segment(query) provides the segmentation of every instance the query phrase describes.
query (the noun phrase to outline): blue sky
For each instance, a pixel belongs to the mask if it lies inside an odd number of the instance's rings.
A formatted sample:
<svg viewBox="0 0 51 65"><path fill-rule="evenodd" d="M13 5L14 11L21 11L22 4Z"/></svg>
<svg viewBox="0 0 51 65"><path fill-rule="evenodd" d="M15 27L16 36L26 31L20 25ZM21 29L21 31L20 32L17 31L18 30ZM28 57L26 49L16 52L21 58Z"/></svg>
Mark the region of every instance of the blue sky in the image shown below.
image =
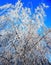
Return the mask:
<svg viewBox="0 0 51 65"><path fill-rule="evenodd" d="M44 3L50 6L46 11L47 16L45 20L45 24L50 28L51 28L51 0L21 0L24 4L24 6L30 7L32 11L33 12L36 7L41 3L43 2ZM0 0L0 6L4 5L5 4L10 3L14 4L18 1L16 0Z"/></svg>

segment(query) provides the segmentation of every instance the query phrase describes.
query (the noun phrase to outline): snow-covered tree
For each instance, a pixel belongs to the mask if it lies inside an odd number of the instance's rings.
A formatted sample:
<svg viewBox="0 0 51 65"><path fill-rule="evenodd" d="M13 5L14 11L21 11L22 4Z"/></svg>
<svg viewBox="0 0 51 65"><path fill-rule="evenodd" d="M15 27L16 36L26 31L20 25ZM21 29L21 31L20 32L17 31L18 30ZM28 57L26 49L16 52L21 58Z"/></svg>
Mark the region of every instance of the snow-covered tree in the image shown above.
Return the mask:
<svg viewBox="0 0 51 65"><path fill-rule="evenodd" d="M49 57L48 54L51 54L51 43L50 45L51 41L50 43L51 37L51 29L48 29L44 22L44 20L46 16L44 9L48 7L48 5L47 7L44 3L40 5L36 8L34 13L32 15L31 9L26 7L23 7L23 4L19 1L14 5L10 4L6 4L6 5L0 7L1 12L0 13L1 17L0 15L0 57L1 61L0 59L0 64L5 65L46 65L44 64L49 65L51 62L51 60L48 59L51 59L51 58L47 58Z"/></svg>

